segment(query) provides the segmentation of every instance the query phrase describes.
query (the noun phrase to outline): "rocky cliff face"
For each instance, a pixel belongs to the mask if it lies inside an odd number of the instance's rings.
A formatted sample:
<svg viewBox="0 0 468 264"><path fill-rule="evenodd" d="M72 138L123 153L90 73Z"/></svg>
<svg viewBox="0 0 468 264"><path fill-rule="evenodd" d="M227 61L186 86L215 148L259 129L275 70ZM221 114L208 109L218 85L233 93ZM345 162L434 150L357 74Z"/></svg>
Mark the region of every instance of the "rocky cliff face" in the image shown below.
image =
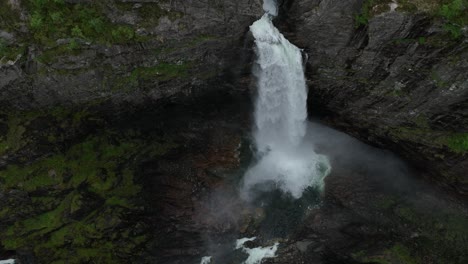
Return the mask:
<svg viewBox="0 0 468 264"><path fill-rule="evenodd" d="M329 122L363 140L395 151L425 170L427 175L439 183L466 195L468 188L468 154L468 51L466 10L452 15L445 14L445 9L450 10L454 1L418 1L413 4L403 1L372 1L296 0L283 3L286 23L282 23L283 31L289 32L288 37L298 46L304 48L308 55L307 74L310 90L310 113L326 112Z"/></svg>
<svg viewBox="0 0 468 264"><path fill-rule="evenodd" d="M202 195L225 182L216 172L239 168L239 144L249 122L248 98L236 94L247 88L250 59L243 50L252 46L244 40L249 25L263 14L260 0L188 0L103 1L55 0L29 1L0 1L0 259L17 256L25 263L71 262L135 263L196 263L205 252L202 234L227 232L237 223L197 220L196 207L203 207ZM310 90L310 112L323 114L326 121L365 141L397 152L422 169L430 179L464 195L467 191L468 112L467 53L466 27L456 28L460 15L440 15L441 1L417 1L412 6L406 1L385 1L290 0L281 2L283 13L276 22L289 39L308 53L307 74ZM364 178L342 171L345 176L328 178L325 201L333 200L334 210L323 209L313 221L304 223L299 251L311 244L317 258L325 251L323 243L310 244L315 235L328 239L324 246L345 255L355 252L353 247L340 250L343 228L358 242L366 235L380 241L386 236L385 248L396 239L414 242L416 252L436 251L442 243L450 261L465 250L464 216L432 222L425 212L440 212L430 208L415 216L410 206L385 192L387 183L372 191L361 191L375 187ZM432 239L425 251L417 248L428 241L415 239L422 224L424 234ZM359 213L336 214L337 220L326 220L344 207ZM365 204L377 196L381 201L380 210ZM392 257L401 253L401 246L390 247ZM285 254L284 263L293 263L298 257ZM374 256L388 255L388 250L376 250ZM383 214L390 214L378 224L375 219ZM439 234L434 240L432 232L437 229ZM421 198L423 204L434 203Z"/></svg>
<svg viewBox="0 0 468 264"><path fill-rule="evenodd" d="M21 263L86 262L111 263L172 263L199 260L203 244L199 234L202 229L192 218L199 193L218 181L208 170L235 166L241 127L246 127L246 117L241 115L248 112L248 99L232 96L249 85L233 87L232 82L243 78L244 38L250 24L262 15L261 1L191 1L16 1L0 1L0 259L19 258ZM240 107L238 102L247 102L247 107Z"/></svg>
<svg viewBox="0 0 468 264"><path fill-rule="evenodd" d="M234 67L242 56L243 38L250 24L263 13L260 0L226 1L203 1L197 0L175 1L20 1L9 0L1 2L0 43L0 99L3 108L11 107L23 109L61 104L84 103L111 98L115 102L128 101L138 102L147 99L155 100L194 93L205 88L208 81L220 76L235 74L239 69Z"/></svg>

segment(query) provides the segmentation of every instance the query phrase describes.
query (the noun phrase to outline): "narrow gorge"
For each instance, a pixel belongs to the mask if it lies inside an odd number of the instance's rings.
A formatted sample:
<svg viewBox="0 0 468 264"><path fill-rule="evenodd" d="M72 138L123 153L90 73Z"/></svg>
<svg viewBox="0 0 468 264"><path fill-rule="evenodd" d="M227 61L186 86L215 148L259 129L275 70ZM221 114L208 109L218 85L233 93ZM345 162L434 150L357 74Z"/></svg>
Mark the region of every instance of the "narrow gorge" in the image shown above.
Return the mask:
<svg viewBox="0 0 468 264"><path fill-rule="evenodd" d="M0 0L0 264L78 263L245 264L287 263L340 264L381 263L389 264L468 263L468 229L468 4L466 0L405 1L401 0L144 0Z"/></svg>

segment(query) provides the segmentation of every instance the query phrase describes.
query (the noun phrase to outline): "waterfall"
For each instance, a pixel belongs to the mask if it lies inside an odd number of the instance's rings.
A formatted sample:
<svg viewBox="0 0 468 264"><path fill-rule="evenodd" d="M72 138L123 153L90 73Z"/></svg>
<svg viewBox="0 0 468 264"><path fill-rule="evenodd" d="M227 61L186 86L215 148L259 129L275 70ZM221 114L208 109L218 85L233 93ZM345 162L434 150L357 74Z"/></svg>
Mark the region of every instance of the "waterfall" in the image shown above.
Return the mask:
<svg viewBox="0 0 468 264"><path fill-rule="evenodd" d="M307 96L307 91L304 76L301 51L287 40L272 23L270 14L266 14L251 26L251 31L256 39L257 53L258 58L257 63L257 67L254 72L258 81L258 95L255 107L255 121L256 127L255 140L256 144L260 151L264 151L269 148L274 148L297 147L305 135L307 114L306 104Z"/></svg>
<svg viewBox="0 0 468 264"><path fill-rule="evenodd" d="M290 194L295 198L299 198L307 187L316 186L322 189L323 179L330 171L330 166L326 157L316 154L311 146L304 142L304 137L306 133L307 111L307 89L304 74L302 52L285 38L273 24L272 18L277 15L277 6L275 0L266 0L264 5L265 14L249 28L255 39L257 60L253 72L257 80L258 95L255 104L255 128L253 134L256 151L257 161L245 174L241 194L245 199L252 199L253 190L266 190L272 186Z"/></svg>

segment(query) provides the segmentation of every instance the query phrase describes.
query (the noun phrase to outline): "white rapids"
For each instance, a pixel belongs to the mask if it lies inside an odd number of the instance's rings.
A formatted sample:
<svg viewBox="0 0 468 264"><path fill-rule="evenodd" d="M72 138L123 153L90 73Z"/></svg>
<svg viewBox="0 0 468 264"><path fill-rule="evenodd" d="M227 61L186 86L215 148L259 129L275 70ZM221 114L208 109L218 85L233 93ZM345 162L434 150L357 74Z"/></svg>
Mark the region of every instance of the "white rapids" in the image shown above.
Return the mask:
<svg viewBox="0 0 468 264"><path fill-rule="evenodd" d="M254 238L246 238L238 239L236 242L236 249L240 249L247 254L248 254L248 258L241 264L260 264L264 258L272 258L276 256L275 254L278 248L279 243L275 243L273 246L267 247L248 248L243 245L248 241L252 241L256 239L256 237L252 237Z"/></svg>
<svg viewBox="0 0 468 264"><path fill-rule="evenodd" d="M200 264L210 264L212 261L212 257L210 256L204 256L206 257L202 257Z"/></svg>

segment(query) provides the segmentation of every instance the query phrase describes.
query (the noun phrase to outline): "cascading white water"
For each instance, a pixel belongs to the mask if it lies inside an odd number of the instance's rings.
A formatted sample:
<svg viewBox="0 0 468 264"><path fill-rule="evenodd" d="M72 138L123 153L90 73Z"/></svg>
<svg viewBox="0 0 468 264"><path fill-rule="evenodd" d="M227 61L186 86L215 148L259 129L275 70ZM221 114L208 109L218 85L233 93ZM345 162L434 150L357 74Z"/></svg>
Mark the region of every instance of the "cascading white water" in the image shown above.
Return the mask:
<svg viewBox="0 0 468 264"><path fill-rule="evenodd" d="M241 195L248 200L252 198L252 189L257 188L263 189L265 183L273 183L279 188L297 198L301 197L304 190L310 186L323 187L323 178L330 172L330 166L326 157L316 154L310 146L306 146L304 139L306 132L307 108L307 91L304 74L302 55L301 50L289 42L272 23L272 17L277 15L276 0L265 0L264 7L266 14L252 25L250 29L255 39L257 59L253 74L257 77L258 95L255 106L255 126L254 137L258 158L258 162L248 170L244 178Z"/></svg>
<svg viewBox="0 0 468 264"><path fill-rule="evenodd" d="M300 50L292 44L274 27L269 14L265 14L261 19L254 23L251 27L251 31L256 39L257 53L258 58L257 63L258 66L255 72L258 82L258 96L255 108L255 120L257 130L255 134L256 147L261 151L266 151L267 149L290 148L295 148L301 141L305 134L307 113L306 107L307 93L302 64L302 55Z"/></svg>
<svg viewBox="0 0 468 264"><path fill-rule="evenodd" d="M258 95L255 106L255 125L254 138L257 151L257 163L245 173L241 190L241 196L247 200L253 200L255 189L268 190L272 183L277 187L296 198L300 198L305 189L310 186L323 187L323 179L330 171L330 166L327 158L314 152L312 142L305 140L307 125L307 91L304 74L301 50L289 42L272 23L272 17L277 15L278 11L276 0L265 0L263 7L266 13L263 17L254 23L250 28L255 38L257 59L254 71L258 83ZM252 238L238 239L235 248L249 255L243 264L260 264L264 258L275 258L279 243L266 247L249 248L244 246L244 242L256 240ZM211 263L212 257L208 256L201 259L201 264Z"/></svg>

